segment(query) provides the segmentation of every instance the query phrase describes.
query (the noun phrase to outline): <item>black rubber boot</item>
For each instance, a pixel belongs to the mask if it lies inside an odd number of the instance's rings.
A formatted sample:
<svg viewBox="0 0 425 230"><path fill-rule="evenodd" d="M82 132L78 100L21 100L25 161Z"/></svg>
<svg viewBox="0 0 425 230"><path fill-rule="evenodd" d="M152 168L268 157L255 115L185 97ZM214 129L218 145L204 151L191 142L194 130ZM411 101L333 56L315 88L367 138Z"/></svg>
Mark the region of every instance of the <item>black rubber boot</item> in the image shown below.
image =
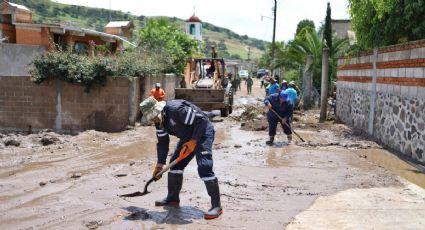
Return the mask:
<svg viewBox="0 0 425 230"><path fill-rule="evenodd" d="M290 134L291 135L287 135L287 139L289 143L290 142L292 141L292 135Z"/></svg>
<svg viewBox="0 0 425 230"><path fill-rule="evenodd" d="M204 213L204 218L207 219L214 219L221 215L223 211L221 205L220 198L220 194L218 180L216 177L215 179L207 181L205 181L205 183L207 190L208 194L211 198L211 209Z"/></svg>
<svg viewBox="0 0 425 230"><path fill-rule="evenodd" d="M180 201L179 198L179 194L182 188L183 176L182 174L168 173L168 193L167 197L161 200L155 201L155 206L178 206Z"/></svg>
<svg viewBox="0 0 425 230"><path fill-rule="evenodd" d="M265 142L267 143L266 144L270 146L272 146L274 142L274 136L270 136L270 140Z"/></svg>

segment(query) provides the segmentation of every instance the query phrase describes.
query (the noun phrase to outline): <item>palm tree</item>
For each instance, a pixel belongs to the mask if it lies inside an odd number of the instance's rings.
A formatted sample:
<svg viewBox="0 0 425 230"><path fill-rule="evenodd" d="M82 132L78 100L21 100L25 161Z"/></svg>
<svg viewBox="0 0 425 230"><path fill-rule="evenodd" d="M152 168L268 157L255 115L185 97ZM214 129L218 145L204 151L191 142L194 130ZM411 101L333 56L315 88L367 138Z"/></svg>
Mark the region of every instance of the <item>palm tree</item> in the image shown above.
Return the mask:
<svg viewBox="0 0 425 230"><path fill-rule="evenodd" d="M311 67L311 70L313 74L313 86L320 90L321 78L322 52L324 46L322 36L309 28L304 28L295 38L294 40L290 42L285 46L278 50L277 57L274 66L277 67L285 67L288 69L296 69L300 71L300 79L301 77L302 70L306 64L307 56L311 55L313 58L313 63ZM332 40L334 41L332 54L330 62L333 75L330 80L334 80L336 75L336 70L337 58L343 55L349 47L348 39L337 38L335 35Z"/></svg>

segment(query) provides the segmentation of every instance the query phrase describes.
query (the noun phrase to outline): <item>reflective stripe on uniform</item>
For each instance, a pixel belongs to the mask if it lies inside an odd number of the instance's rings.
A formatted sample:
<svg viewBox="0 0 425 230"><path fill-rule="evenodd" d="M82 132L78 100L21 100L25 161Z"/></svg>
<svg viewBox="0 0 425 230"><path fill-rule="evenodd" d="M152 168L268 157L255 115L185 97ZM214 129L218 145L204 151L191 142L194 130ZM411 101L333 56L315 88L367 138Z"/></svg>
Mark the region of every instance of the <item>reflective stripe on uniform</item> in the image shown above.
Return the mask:
<svg viewBox="0 0 425 230"><path fill-rule="evenodd" d="M157 132L157 136L160 137L166 136L168 133L163 130L159 129L155 132Z"/></svg>
<svg viewBox="0 0 425 230"><path fill-rule="evenodd" d="M184 124L188 124L188 122L192 113L192 109L190 106L186 116Z"/></svg>
<svg viewBox="0 0 425 230"><path fill-rule="evenodd" d="M170 170L170 173L177 174L183 174L183 170Z"/></svg>
<svg viewBox="0 0 425 230"><path fill-rule="evenodd" d="M208 181L213 180L217 177L213 176L215 177L204 177L200 178L204 181Z"/></svg>
<svg viewBox="0 0 425 230"><path fill-rule="evenodd" d="M197 114L196 111L193 111L192 114L191 121L190 119L189 125L192 125L196 114Z"/></svg>

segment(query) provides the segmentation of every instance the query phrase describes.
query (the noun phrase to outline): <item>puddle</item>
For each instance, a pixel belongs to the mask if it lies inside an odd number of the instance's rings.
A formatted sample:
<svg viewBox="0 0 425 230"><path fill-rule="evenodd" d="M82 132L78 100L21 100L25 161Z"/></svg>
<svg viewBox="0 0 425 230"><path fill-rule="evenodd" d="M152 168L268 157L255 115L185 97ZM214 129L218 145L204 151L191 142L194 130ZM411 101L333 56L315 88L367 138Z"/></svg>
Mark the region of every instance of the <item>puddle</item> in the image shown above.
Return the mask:
<svg viewBox="0 0 425 230"><path fill-rule="evenodd" d="M367 160L371 161L376 164L383 167L388 170L399 176L404 178L413 183L425 189L425 174L413 166L404 161L399 159L387 151L382 149L362 149L360 150L351 150L358 155L367 157Z"/></svg>
<svg viewBox="0 0 425 230"><path fill-rule="evenodd" d="M193 223L193 220L199 219L203 219L203 212L197 208L188 206L172 207L164 207L163 211L151 211L146 209L133 206L129 206L131 207L123 208L131 213L123 219L128 220L140 220L145 221L150 220L155 222L158 224L176 224L180 225L189 224Z"/></svg>

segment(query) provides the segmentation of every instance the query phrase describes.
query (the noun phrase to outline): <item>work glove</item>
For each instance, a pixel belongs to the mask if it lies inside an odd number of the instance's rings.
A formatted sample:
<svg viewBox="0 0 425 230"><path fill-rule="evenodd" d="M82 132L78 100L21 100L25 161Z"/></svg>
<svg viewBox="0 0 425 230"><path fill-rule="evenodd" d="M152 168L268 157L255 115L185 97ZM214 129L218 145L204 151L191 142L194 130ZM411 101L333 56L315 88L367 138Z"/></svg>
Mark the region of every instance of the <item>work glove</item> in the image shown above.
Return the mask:
<svg viewBox="0 0 425 230"><path fill-rule="evenodd" d="M195 150L196 144L196 140L192 139L182 145L182 149L186 148L185 152L184 153L184 154L188 154L193 152Z"/></svg>
<svg viewBox="0 0 425 230"><path fill-rule="evenodd" d="M282 123L287 124L287 117L283 117L285 118L282 118L281 122L282 120Z"/></svg>
<svg viewBox="0 0 425 230"><path fill-rule="evenodd" d="M163 165L161 164L156 164L156 165L153 172L153 177L155 177L154 181L155 180L156 181L160 179L161 179L162 175L156 176L159 172L163 170Z"/></svg>

